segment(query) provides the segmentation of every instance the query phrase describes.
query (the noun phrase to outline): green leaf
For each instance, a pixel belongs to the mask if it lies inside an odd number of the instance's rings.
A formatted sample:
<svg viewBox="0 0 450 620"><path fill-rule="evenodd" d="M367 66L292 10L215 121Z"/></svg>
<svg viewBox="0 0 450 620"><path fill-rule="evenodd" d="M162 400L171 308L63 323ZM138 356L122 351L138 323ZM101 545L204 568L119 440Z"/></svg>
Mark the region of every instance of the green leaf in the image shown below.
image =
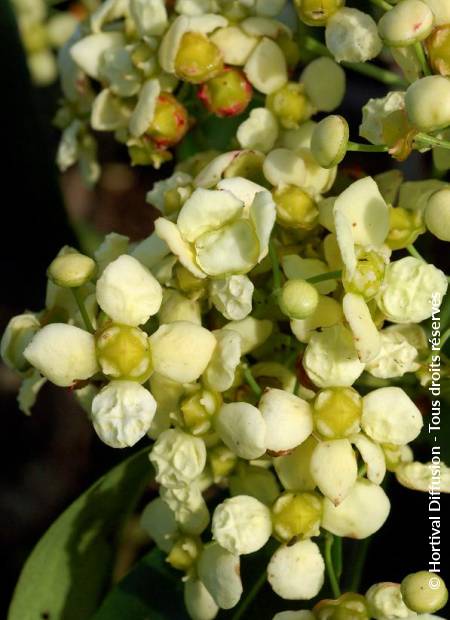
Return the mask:
<svg viewBox="0 0 450 620"><path fill-rule="evenodd" d="M188 620L189 616L185 610L183 598L182 573L172 570L165 561L164 556L160 550L155 548L142 559L130 572L106 597L98 611L93 615L91 620Z"/></svg>
<svg viewBox="0 0 450 620"><path fill-rule="evenodd" d="M97 609L110 581L117 537L125 518L133 509L151 474L147 448L127 459L104 476L74 502L52 525L38 543L25 564L18 582L9 611L8 620L88 620Z"/></svg>

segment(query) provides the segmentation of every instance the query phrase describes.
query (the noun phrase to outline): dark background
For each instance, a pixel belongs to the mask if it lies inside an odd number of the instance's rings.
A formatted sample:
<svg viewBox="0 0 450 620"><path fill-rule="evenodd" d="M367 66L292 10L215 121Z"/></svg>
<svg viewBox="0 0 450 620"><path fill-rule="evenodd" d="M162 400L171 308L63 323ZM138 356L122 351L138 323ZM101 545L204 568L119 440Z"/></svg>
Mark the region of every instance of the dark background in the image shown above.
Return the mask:
<svg viewBox="0 0 450 620"><path fill-rule="evenodd" d="M14 23L5 1L0 0L0 110L2 163L0 168L1 192L0 295L0 333L10 318L26 309L39 310L44 304L46 268L63 244L77 244L64 204L74 222L88 220L101 234L114 230L138 239L150 234L154 213L144 200L145 193L151 186L156 173L146 169L130 171L110 163L96 191L89 192L83 188L76 172L69 171L61 181L53 164L58 136L50 123L59 97L57 86L38 90L31 87ZM3 570L0 591L0 610L6 609L22 565L35 543L64 508L102 474L123 458L127 451L115 451L101 444L94 435L84 413L74 403L68 391L47 385L42 391L30 419L19 412L16 405L16 395L19 383L15 375L3 366L0 370L0 405L2 448L0 454L0 541ZM426 568L429 559L428 538L430 532L427 508L427 495L406 490L393 481L389 490L392 509L387 525L379 532L370 547L362 588L378 581L400 581L407 573ZM348 72L349 86L342 112L355 129L360 122L360 109L369 96L383 96L385 87ZM419 247L431 261L448 272L448 251L445 245L434 241ZM412 156L403 167L409 180L429 176L429 158ZM388 169L393 164L385 155L364 155L365 170L371 174ZM104 162L126 161L124 154L110 143L102 151ZM345 164L356 169L361 165L361 155L347 157ZM416 451L416 459L429 459L429 449L424 444ZM441 550L449 542L444 519ZM442 417L449 416L448 404L443 403ZM449 570L448 562L443 554L443 569Z"/></svg>

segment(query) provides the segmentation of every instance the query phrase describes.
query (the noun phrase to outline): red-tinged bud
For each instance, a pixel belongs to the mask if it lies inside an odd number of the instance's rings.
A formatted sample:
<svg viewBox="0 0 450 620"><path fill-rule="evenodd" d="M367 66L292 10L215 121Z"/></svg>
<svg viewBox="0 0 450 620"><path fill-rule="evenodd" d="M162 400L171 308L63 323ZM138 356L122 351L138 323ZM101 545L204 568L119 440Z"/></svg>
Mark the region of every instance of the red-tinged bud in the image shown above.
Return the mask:
<svg viewBox="0 0 450 620"><path fill-rule="evenodd" d="M146 133L152 140L158 148L167 148L180 142L186 133L189 127L189 122L187 110L173 95L167 92L162 92L159 96L157 100L154 117Z"/></svg>
<svg viewBox="0 0 450 620"><path fill-rule="evenodd" d="M197 96L210 112L220 117L231 117L241 114L247 107L251 100L253 91L251 85L246 78L243 72L234 68L226 67L220 74L206 82L200 87Z"/></svg>

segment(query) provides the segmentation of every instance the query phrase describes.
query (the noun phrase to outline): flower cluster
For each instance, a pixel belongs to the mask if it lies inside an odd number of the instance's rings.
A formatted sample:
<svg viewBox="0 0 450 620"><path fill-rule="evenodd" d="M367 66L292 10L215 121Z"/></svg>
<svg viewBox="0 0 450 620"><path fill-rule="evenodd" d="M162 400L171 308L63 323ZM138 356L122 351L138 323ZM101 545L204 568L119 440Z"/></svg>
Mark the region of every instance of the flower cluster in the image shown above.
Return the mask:
<svg viewBox="0 0 450 620"><path fill-rule="evenodd" d="M414 461L410 444L419 434L424 423L417 405L403 388L389 384L409 373L427 386L428 341L421 323L438 308L448 287L444 272L414 256L391 256L422 234L442 191L386 174L358 179L335 196L330 194L337 168L320 168L310 151L313 124L308 123L297 148L292 148L300 129L286 130L276 148L265 152L246 149L216 155L200 154L180 164L170 178L155 184L147 199L162 211L152 235L137 244L114 232L106 237L93 259L65 246L49 267L45 310L13 317L2 339L2 359L24 376L18 402L27 414L45 380L73 389L102 441L115 449L134 445L146 435L155 441L149 453L161 494L145 508L141 522L172 565L184 573L186 606L192 618L213 618L219 609L233 608L241 599L240 556L257 552L272 538L280 543L267 565L267 578L275 593L287 600L310 600L318 595L324 582L325 566L321 544L322 534L363 539L378 531L388 516L391 504L382 485L387 470L395 473L400 484L416 490L427 490L431 473L428 465ZM360 618L396 618L397 609L416 609L395 584L376 584L365 597L354 594L316 605L314 618L331 618L337 610L358 608ZM203 493L208 488L219 500L211 514ZM442 490L450 490L448 469L441 465ZM420 206L405 201L412 191ZM370 390L371 378L381 386Z"/></svg>

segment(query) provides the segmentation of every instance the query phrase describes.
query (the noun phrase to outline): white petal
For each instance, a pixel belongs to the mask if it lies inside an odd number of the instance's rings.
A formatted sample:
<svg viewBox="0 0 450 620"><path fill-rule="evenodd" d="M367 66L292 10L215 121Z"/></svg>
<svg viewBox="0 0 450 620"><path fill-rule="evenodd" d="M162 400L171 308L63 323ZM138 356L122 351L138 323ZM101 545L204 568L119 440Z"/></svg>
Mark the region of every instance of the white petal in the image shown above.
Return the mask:
<svg viewBox="0 0 450 620"><path fill-rule="evenodd" d="M241 348L242 350L242 355L245 355L261 345L269 338L273 330L273 323L268 320L260 320L250 316L249 316L244 319L239 321L233 321L227 324L222 328L226 330L230 329L237 332L241 336L242 342Z"/></svg>
<svg viewBox="0 0 450 620"><path fill-rule="evenodd" d="M195 261L194 254L189 244L188 244L183 240L176 224L164 218L158 218L155 222L155 232L161 240L165 241L171 250L178 258L181 264L196 277L202 279L206 277L206 275L197 265Z"/></svg>
<svg viewBox="0 0 450 620"><path fill-rule="evenodd" d="M122 47L126 44L123 34L118 32L100 32L100 33L88 35L77 42L70 48L70 52L71 56L78 66L90 76L95 79L99 79L99 72L101 57L106 50Z"/></svg>
<svg viewBox="0 0 450 620"><path fill-rule="evenodd" d="M238 199L243 202L245 207L250 207L257 193L267 191L266 188L254 182L242 177L232 177L228 178L224 178L217 183L217 188L221 190L225 190L230 192ZM246 153L241 150L241 154Z"/></svg>
<svg viewBox="0 0 450 620"><path fill-rule="evenodd" d="M294 185L302 188L306 178L306 171L305 164L302 158L293 151L286 149L275 149L266 156L263 166L263 171L266 178L272 185L276 187L280 185Z"/></svg>
<svg viewBox="0 0 450 620"><path fill-rule="evenodd" d="M224 63L228 65L243 66L247 60L250 54L258 42L257 38L246 33L239 26L229 26L218 30L211 35L210 39L219 49L223 55Z"/></svg>
<svg viewBox="0 0 450 620"><path fill-rule="evenodd" d="M216 616L219 610L219 608L201 580L190 577L184 582L184 602L189 615L192 620L213 620Z"/></svg>
<svg viewBox="0 0 450 620"><path fill-rule="evenodd" d="M129 10L138 28L139 33L142 37L156 35L162 35L167 27L168 18L164 0L130 0L130 5Z"/></svg>
<svg viewBox="0 0 450 620"><path fill-rule="evenodd" d="M381 346L380 335L376 326L374 323L367 304L362 296L352 293L345 293L343 300L343 309L345 317L353 334L355 347L359 358L363 363L367 363L373 360L379 353Z"/></svg>
<svg viewBox="0 0 450 620"><path fill-rule="evenodd" d="M153 539L158 547L163 551L169 553L174 543L178 533L178 529L174 515L170 508L161 498L157 498L148 503L144 509L141 516L140 523L141 528Z"/></svg>
<svg viewBox="0 0 450 620"><path fill-rule="evenodd" d="M97 96L92 104L91 119L91 124L92 128L98 131L114 131L122 127L126 126L128 119L126 115L121 107L119 99L113 95L109 89L103 89Z"/></svg>
<svg viewBox="0 0 450 620"><path fill-rule="evenodd" d="M169 429L160 434L153 447L149 456L151 462L155 468L155 480L166 488L175 488L189 484L200 476L206 464L206 448L203 440L177 429Z"/></svg>
<svg viewBox="0 0 450 620"><path fill-rule="evenodd" d="M129 125L130 133L135 137L141 136L149 127L152 121L154 115L157 99L160 93L160 85L158 79L151 79L145 82L140 91L137 104L130 118Z"/></svg>
<svg viewBox="0 0 450 620"><path fill-rule="evenodd" d="M268 255L269 242L272 230L275 223L276 215L276 207L271 194L267 191L261 191L256 194L249 211L250 218L254 226L259 242L259 248L258 263Z"/></svg>
<svg viewBox="0 0 450 620"><path fill-rule="evenodd" d="M312 433L313 427L311 408L309 404L304 400L295 395L283 390L273 388L269 388L264 393L259 403L259 408L267 426L267 438L266 443L267 449L275 452L279 452L292 449L301 444Z"/></svg>
<svg viewBox="0 0 450 620"><path fill-rule="evenodd" d="M286 83L288 79L286 61L282 52L278 45L268 38L263 38L250 55L245 65L244 70L249 81L256 89L265 94L269 94L279 89Z"/></svg>
<svg viewBox="0 0 450 620"><path fill-rule="evenodd" d="M320 57L309 63L303 71L300 78L301 82L305 85L305 90L308 97L316 109L325 112L330 112L336 109L341 104L345 94L346 86L346 78L344 70L331 58L324 57ZM320 79L316 78L320 75Z"/></svg>
<svg viewBox="0 0 450 620"><path fill-rule="evenodd" d="M170 250L165 241L161 240L154 232L146 238L138 243L131 252L131 256L137 260L142 264L149 269L151 269L169 254Z"/></svg>
<svg viewBox="0 0 450 620"><path fill-rule="evenodd" d="M241 152L242 151L236 150L221 154L214 158L194 179L194 185L198 187L210 188L218 184L225 171L237 156L238 157Z"/></svg>
<svg viewBox="0 0 450 620"><path fill-rule="evenodd" d="M47 380L46 378L41 376L40 372L36 370L32 370L31 373L27 374L22 381L19 391L17 399L19 410L26 415L31 415L31 410L35 403L39 392Z"/></svg>
<svg viewBox="0 0 450 620"><path fill-rule="evenodd" d="M215 279L210 282L210 299L218 311L227 319L231 321L238 321L247 317L250 313L252 309L252 299L254 288L252 281L246 275L234 275L223 279Z"/></svg>
<svg viewBox="0 0 450 620"><path fill-rule="evenodd" d="M224 549L218 543L210 543L204 547L198 562L198 572L200 578L218 606L222 609L229 609L233 607L238 603L243 591L240 575L240 567L239 556L233 554Z"/></svg>
<svg viewBox="0 0 450 620"><path fill-rule="evenodd" d="M384 453L381 447L361 432L350 437L350 441L355 445L367 467L367 476L369 480L376 484L381 484L386 473L386 466Z"/></svg>
<svg viewBox="0 0 450 620"><path fill-rule="evenodd" d="M339 439L337 440L323 441L318 443L312 455L310 466L311 474L320 490L333 504L337 506L347 497L354 485L357 479L357 461L349 439Z"/></svg>
<svg viewBox="0 0 450 620"><path fill-rule="evenodd" d="M229 389L232 385L234 381L236 368L240 362L241 352L241 338L239 334L231 330L219 330L213 333L217 340L217 344L209 364L204 373L204 379L207 385L216 391L223 392Z"/></svg>
<svg viewBox="0 0 450 620"><path fill-rule="evenodd" d="M217 415L215 422L215 427L217 432L222 440L230 449L240 457L248 460L258 458L264 454L266 450L266 424L259 410L251 404L243 402L234 402L222 406Z"/></svg>
<svg viewBox="0 0 450 620"><path fill-rule="evenodd" d="M317 595L324 583L325 564L318 546L310 540L304 540L291 545L282 545L273 555L267 567L268 581L277 595L288 600L308 600Z"/></svg>
<svg viewBox="0 0 450 620"><path fill-rule="evenodd" d="M244 121L241 124L238 128L236 136L241 147L245 149L255 149L266 153L272 149L278 137L279 132L278 125L276 118L271 111L266 108L254 108L250 113L249 117Z"/></svg>

